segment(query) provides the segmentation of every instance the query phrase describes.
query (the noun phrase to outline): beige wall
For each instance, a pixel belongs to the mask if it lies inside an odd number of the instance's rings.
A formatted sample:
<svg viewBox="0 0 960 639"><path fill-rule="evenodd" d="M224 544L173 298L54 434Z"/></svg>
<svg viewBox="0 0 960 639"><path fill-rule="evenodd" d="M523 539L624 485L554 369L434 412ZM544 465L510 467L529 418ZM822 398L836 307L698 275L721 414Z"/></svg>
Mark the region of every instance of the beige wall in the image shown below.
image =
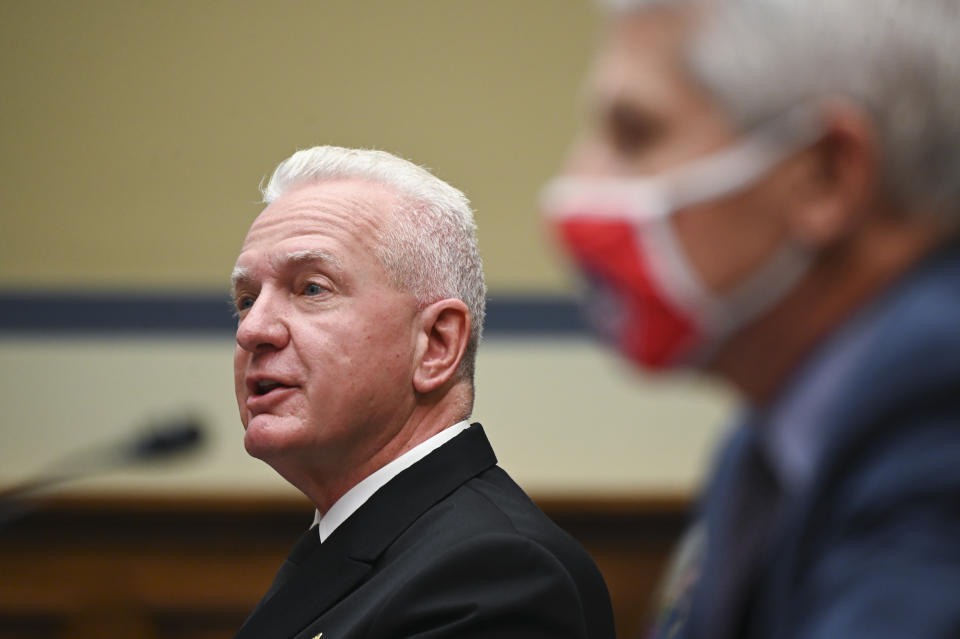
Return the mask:
<svg viewBox="0 0 960 639"><path fill-rule="evenodd" d="M574 496L686 495L695 490L730 402L721 391L691 380L643 380L589 342L574 339L494 340L484 343L478 362L478 397L473 418L483 423L505 468L528 489L539 495ZM94 443L123 439L134 426L182 410L201 416L208 430L208 446L195 456L168 466L148 466L135 472L115 473L76 486L79 490L156 492L183 491L206 494L288 492L288 488L267 466L245 455L231 380L232 339L224 338L112 338L62 339L0 338L0 409L4 426L4 444L0 451L0 486L54 465L61 456Z"/></svg>
<svg viewBox="0 0 960 639"><path fill-rule="evenodd" d="M575 128L574 96L587 62L597 20L587 0L295 0L280 1L0 2L0 194L0 290L221 290L247 226L258 210L257 183L277 162L299 147L322 143L381 147L425 164L469 194L476 208L491 295L568 291L565 277L542 239L534 205L537 188L556 169ZM482 347L477 417L486 422L506 466L531 489L541 493L687 492L694 487L731 401L725 394L683 379L666 382L638 378L586 340L491 339ZM185 465L106 478L111 490L285 490L269 470L244 456L230 393L230 338L31 338L0 334L0 412L5 444L0 449L0 483L10 482L84 442L109 438L146 416L184 405L197 407L213 426L214 439L205 453Z"/></svg>
<svg viewBox="0 0 960 639"><path fill-rule="evenodd" d="M586 0L365 0L197 1L49 1L0 3L0 77L4 98L0 102L0 191L4 196L0 242L0 286L220 287L247 226L257 211L258 181L295 149L323 143L383 148L425 164L469 194L477 211L492 290L558 289L564 280L541 243L534 205L537 188L556 168L574 127L574 97L593 37L596 17Z"/></svg>

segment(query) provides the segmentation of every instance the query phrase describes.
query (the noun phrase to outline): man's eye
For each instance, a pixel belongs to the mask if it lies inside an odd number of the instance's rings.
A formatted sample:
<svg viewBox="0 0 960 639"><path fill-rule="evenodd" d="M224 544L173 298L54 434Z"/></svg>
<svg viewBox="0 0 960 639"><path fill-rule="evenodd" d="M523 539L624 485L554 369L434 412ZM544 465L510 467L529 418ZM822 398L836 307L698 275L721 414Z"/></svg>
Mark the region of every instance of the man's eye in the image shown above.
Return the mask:
<svg viewBox="0 0 960 639"><path fill-rule="evenodd" d="M237 311L242 311L247 310L252 306L254 301L252 297L248 296L244 296L237 299L235 304Z"/></svg>
<svg viewBox="0 0 960 639"><path fill-rule="evenodd" d="M320 295L328 290L324 287L315 283L308 283L304 288L304 294L308 296L313 296Z"/></svg>
<svg viewBox="0 0 960 639"><path fill-rule="evenodd" d="M608 123L608 130L611 142L618 151L625 155L631 155L642 152L657 142L663 131L663 127L657 120L653 118L625 107L618 107L611 112Z"/></svg>

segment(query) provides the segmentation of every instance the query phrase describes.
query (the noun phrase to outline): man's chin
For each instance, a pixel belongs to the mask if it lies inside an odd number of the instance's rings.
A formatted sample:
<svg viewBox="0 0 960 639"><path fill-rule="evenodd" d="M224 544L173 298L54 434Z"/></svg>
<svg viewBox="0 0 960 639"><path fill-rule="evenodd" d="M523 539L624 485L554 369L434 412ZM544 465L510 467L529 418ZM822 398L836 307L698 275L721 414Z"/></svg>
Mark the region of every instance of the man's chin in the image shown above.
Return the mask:
<svg viewBox="0 0 960 639"><path fill-rule="evenodd" d="M244 437L244 445L247 452L250 456L267 461L295 448L301 433L299 421L289 417L282 417L266 414L262 414L251 418L246 425Z"/></svg>

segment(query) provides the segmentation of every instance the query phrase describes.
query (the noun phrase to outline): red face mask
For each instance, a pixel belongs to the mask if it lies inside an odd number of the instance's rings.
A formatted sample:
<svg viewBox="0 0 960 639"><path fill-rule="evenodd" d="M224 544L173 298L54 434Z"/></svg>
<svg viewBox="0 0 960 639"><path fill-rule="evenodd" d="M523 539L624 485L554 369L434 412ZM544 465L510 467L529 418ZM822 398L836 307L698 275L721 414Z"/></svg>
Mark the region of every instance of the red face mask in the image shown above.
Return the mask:
<svg viewBox="0 0 960 639"><path fill-rule="evenodd" d="M559 240L584 277L587 287L586 310L592 325L630 359L649 370L701 363L734 331L776 303L790 290L806 269L810 257L795 247L786 247L732 292L721 297L709 291L683 252L669 218L687 206L737 192L750 186L819 132L809 108L791 112L754 132L739 144L655 178L557 178L547 185L542 196L542 207Z"/></svg>

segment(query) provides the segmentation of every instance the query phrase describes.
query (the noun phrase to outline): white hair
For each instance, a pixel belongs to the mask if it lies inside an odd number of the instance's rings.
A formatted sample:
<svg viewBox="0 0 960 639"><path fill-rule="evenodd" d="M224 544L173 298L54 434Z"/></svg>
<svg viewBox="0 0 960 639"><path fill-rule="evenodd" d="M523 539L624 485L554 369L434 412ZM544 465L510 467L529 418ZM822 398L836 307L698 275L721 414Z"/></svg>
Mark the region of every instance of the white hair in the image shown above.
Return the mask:
<svg viewBox="0 0 960 639"><path fill-rule="evenodd" d="M870 113L876 124L885 187L899 205L933 212L960 223L960 2L950 0L698 0L711 10L688 43L688 63L693 75L741 127L750 128L798 104L815 102L827 96L849 99ZM608 0L613 11L664 3L669 0ZM671 0L677 7L690 4L691 0Z"/></svg>
<svg viewBox="0 0 960 639"><path fill-rule="evenodd" d="M392 221L381 229L375 255L399 287L413 293L421 307L443 299L454 298L462 300L471 312L471 330L466 351L458 371L461 377L472 381L475 368L476 353L482 333L485 315L486 288L476 237L476 227L469 201L462 192L436 177L424 168L384 151L326 146L318 146L295 153L277 166L266 185L261 187L264 202L270 204L288 191L304 184L341 179L361 179L389 188L398 195L401 203L393 213Z"/></svg>

